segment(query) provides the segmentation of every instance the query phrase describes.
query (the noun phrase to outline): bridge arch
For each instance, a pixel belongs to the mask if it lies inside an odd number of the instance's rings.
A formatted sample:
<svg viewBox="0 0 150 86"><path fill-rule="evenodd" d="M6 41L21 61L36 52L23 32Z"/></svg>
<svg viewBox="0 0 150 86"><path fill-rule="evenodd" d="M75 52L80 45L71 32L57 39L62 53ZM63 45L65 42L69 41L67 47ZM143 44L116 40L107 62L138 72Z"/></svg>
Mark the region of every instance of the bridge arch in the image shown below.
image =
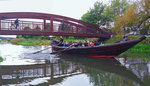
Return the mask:
<svg viewBox="0 0 150 86"><path fill-rule="evenodd" d="M76 36L93 37L98 37L107 38L112 34L108 32L94 26L85 22L72 18L67 17L58 15L44 13L28 12L9 12L7 13L0 13L0 35L53 35L70 36ZM38 19L42 20L42 22L24 21L20 20L19 23L19 28L12 28L12 27L14 20L12 19Z"/></svg>

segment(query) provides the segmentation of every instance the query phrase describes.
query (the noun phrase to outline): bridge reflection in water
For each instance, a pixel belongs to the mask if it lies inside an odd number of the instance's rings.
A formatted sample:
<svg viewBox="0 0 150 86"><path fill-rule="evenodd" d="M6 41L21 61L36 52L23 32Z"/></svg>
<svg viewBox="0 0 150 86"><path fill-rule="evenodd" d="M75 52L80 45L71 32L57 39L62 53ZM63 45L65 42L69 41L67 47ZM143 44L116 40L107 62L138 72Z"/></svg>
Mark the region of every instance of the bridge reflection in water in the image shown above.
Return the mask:
<svg viewBox="0 0 150 86"><path fill-rule="evenodd" d="M129 70L125 67L120 64L120 62L115 59L101 59L83 58L74 58L70 56L62 56L55 62L51 62L50 60L46 60L44 64L25 65L7 66L0 66L0 84L1 86L4 85L21 84L30 82L35 80L39 78L47 78L47 81L45 82L38 83L38 85L44 86L53 85L58 83L62 83L65 78L70 77L75 75L86 74L90 77L90 81L92 84L93 82L95 86L118 86L130 83L131 85L129 86L145 86L143 82L131 71ZM27 84L30 85L32 84Z"/></svg>

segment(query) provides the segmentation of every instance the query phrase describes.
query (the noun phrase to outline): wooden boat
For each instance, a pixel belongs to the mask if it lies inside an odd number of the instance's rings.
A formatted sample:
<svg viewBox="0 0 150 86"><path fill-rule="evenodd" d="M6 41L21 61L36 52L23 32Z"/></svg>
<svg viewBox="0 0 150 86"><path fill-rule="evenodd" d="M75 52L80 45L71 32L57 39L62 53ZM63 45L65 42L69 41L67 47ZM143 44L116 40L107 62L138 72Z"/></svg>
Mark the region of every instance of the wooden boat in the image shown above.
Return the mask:
<svg viewBox="0 0 150 86"><path fill-rule="evenodd" d="M110 58L115 57L122 53L126 51L130 48L132 47L146 38L146 36L142 36L141 38L127 41L123 41L118 43L114 43L106 45L100 46L80 47L67 47L57 46L58 44L58 42L53 40L52 43L52 50L53 52L51 53L62 54L68 54L72 55L85 56L89 57L102 58L100 57Z"/></svg>

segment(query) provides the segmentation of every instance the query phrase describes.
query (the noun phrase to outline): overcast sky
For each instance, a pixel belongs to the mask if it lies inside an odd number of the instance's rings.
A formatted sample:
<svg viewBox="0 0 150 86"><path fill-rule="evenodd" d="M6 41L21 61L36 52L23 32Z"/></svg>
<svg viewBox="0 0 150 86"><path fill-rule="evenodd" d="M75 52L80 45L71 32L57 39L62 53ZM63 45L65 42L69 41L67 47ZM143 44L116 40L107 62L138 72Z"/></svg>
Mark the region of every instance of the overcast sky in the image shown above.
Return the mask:
<svg viewBox="0 0 150 86"><path fill-rule="evenodd" d="M60 15L69 17L77 19L80 19L82 15L86 13L89 9L89 8L93 7L94 3L97 1L103 2L106 3L108 3L106 2L110 0L0 0L0 13L5 12L36 12L47 13Z"/></svg>
<svg viewBox="0 0 150 86"><path fill-rule="evenodd" d="M82 15L86 13L89 9L89 8L93 6L93 5L96 1L100 1L105 3L107 3L105 2L109 0L0 0L0 12L37 12L48 13L60 15L66 16L78 19L80 19Z"/></svg>

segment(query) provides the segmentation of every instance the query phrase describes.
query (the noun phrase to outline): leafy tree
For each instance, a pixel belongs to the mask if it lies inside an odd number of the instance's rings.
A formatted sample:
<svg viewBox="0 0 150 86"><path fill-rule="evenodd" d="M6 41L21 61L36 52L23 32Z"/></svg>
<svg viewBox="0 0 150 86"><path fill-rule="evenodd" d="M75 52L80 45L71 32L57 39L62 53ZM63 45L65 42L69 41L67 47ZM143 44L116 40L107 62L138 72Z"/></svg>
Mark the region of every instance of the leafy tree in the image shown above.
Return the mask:
<svg viewBox="0 0 150 86"><path fill-rule="evenodd" d="M134 27L136 27L134 25L138 23L139 19L138 21L138 16L135 10L136 10L137 6L135 3L134 5L130 6L130 8L125 12L123 16L118 15L116 18L115 27L115 29L118 29L117 32L118 30L118 33L122 34L125 32L123 31L127 31L125 30L130 27L130 30L134 31Z"/></svg>
<svg viewBox="0 0 150 86"><path fill-rule="evenodd" d="M92 8L86 13L81 17L81 20L96 26L96 27L100 27L101 25L105 25L108 20L109 20L108 17L107 17L103 15L105 8L104 10L105 6L103 4L97 1L97 3L96 1L93 8Z"/></svg>
<svg viewBox="0 0 150 86"><path fill-rule="evenodd" d="M138 14L139 22L137 26L137 29L141 31L139 32L143 35L145 35L150 34L150 0L140 0L137 4L138 8L137 6L137 9Z"/></svg>
<svg viewBox="0 0 150 86"><path fill-rule="evenodd" d="M136 31L141 33L142 34L148 34L150 27L150 20L149 22L150 16L150 1L148 0L141 0L138 2L136 2L125 12L124 13L121 17L119 14L116 18L117 21L116 22L115 27L118 28L118 32L120 28L120 32L123 32L125 30L132 31Z"/></svg>
<svg viewBox="0 0 150 86"><path fill-rule="evenodd" d="M111 4L107 6L105 12L104 13L105 15L110 17L113 21L115 21L117 16L120 15L120 16L124 14L124 12L128 9L129 5L128 1L126 0L111 0Z"/></svg>

